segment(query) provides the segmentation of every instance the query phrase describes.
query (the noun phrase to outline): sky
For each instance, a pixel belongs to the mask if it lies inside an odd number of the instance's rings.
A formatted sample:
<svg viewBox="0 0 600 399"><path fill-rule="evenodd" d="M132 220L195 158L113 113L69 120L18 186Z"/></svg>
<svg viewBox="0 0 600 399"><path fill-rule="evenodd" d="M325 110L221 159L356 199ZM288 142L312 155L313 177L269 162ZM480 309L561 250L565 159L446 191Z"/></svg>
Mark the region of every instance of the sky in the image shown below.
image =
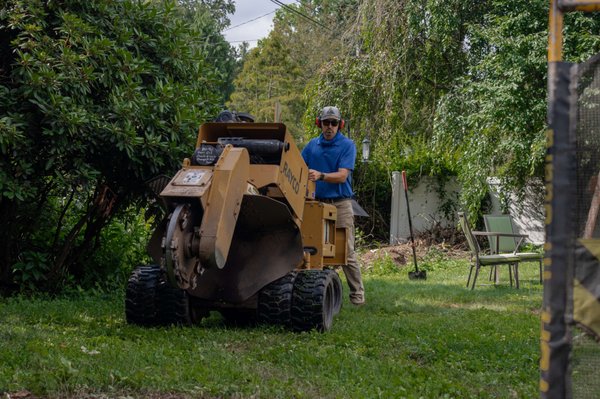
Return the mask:
<svg viewBox="0 0 600 399"><path fill-rule="evenodd" d="M230 16L231 23L229 28L223 32L225 37L232 45L237 46L243 41L247 41L251 48L257 45L257 40L267 36L273 27L272 20L276 12L273 12L281 7L270 0L235 0L236 13ZM292 4L296 0L278 0L285 4ZM242 23L243 25L236 27Z"/></svg>

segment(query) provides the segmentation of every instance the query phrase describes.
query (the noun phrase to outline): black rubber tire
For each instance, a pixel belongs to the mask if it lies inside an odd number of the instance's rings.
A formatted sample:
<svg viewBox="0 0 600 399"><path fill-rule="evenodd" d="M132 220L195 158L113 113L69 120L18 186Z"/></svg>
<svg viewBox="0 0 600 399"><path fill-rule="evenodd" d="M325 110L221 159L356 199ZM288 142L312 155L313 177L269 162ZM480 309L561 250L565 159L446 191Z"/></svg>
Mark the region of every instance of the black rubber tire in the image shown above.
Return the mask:
<svg viewBox="0 0 600 399"><path fill-rule="evenodd" d="M172 286L164 273L162 273L157 292L158 325L180 325L184 326L191 325L193 321L191 312L189 295L186 291Z"/></svg>
<svg viewBox="0 0 600 399"><path fill-rule="evenodd" d="M333 312L334 316L338 314L342 307L343 299L342 301L343 295L343 287L342 283L338 274L335 270L327 270L332 276L332 281L334 285L334 300L335 298Z"/></svg>
<svg viewBox="0 0 600 399"><path fill-rule="evenodd" d="M298 273L294 285L292 300L291 317L293 330L298 331L307 331L315 329L320 332L324 332L331 329L333 322L334 311L336 306L337 300L336 296L340 294L336 288L335 277L337 273L333 273L329 270L308 270Z"/></svg>
<svg viewBox="0 0 600 399"><path fill-rule="evenodd" d="M190 306L190 299L188 293L184 290L174 287L168 282L165 274L158 265L139 266L132 274L127 284L125 305L126 319L128 323L147 327L177 325L190 325L195 321L192 315L200 312L192 313Z"/></svg>
<svg viewBox="0 0 600 399"><path fill-rule="evenodd" d="M257 314L259 324L270 324L279 325L287 327L291 326L291 315L292 297L294 282L297 276L297 272L292 271L281 278L272 282L266 286L259 292Z"/></svg>
<svg viewBox="0 0 600 399"><path fill-rule="evenodd" d="M125 298L125 310L127 323L143 326L154 326L158 325L158 310L156 302L157 292L161 277L161 271L159 265L148 265L136 268L133 272L128 281Z"/></svg>

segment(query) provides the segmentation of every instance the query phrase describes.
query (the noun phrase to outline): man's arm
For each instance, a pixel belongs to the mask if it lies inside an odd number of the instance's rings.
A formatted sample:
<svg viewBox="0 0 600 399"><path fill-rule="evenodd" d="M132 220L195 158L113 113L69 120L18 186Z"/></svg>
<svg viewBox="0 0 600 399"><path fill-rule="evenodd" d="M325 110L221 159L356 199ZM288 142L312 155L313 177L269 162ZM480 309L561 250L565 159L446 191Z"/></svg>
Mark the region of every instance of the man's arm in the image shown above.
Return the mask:
<svg viewBox="0 0 600 399"><path fill-rule="evenodd" d="M344 168L339 168L337 172L323 173L319 171L313 169L309 169L309 180L314 181L320 181L318 180L324 181L328 183L335 183L340 184L345 182L351 170Z"/></svg>

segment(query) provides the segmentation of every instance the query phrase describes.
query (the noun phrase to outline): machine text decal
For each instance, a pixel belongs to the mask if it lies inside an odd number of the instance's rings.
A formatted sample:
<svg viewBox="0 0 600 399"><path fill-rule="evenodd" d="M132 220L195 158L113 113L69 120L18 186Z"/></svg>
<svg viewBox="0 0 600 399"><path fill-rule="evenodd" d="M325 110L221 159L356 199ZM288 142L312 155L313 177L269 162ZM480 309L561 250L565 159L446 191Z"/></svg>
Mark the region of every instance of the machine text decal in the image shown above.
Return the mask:
<svg viewBox="0 0 600 399"><path fill-rule="evenodd" d="M292 171L289 167L287 162L285 162L283 169L283 174L286 178L289 183L292 187L296 194L299 192L299 182L298 178L294 175Z"/></svg>

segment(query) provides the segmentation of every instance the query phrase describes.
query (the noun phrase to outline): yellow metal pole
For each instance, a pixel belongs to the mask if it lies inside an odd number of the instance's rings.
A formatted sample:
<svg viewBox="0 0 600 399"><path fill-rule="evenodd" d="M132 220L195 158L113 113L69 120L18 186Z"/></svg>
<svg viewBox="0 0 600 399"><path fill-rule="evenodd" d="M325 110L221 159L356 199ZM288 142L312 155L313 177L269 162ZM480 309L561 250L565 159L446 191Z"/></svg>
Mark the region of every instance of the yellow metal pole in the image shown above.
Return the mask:
<svg viewBox="0 0 600 399"><path fill-rule="evenodd" d="M548 61L549 63L562 61L563 24L563 20L564 20L562 11L558 8L558 0L551 0L549 18L549 30L548 53Z"/></svg>
<svg viewBox="0 0 600 399"><path fill-rule="evenodd" d="M600 4L596 5L582 5L576 6L573 10L577 11L590 12L596 11L600 11Z"/></svg>
<svg viewBox="0 0 600 399"><path fill-rule="evenodd" d="M572 11L582 11L587 12L600 11L600 0L559 0L559 4L558 6L563 12Z"/></svg>

